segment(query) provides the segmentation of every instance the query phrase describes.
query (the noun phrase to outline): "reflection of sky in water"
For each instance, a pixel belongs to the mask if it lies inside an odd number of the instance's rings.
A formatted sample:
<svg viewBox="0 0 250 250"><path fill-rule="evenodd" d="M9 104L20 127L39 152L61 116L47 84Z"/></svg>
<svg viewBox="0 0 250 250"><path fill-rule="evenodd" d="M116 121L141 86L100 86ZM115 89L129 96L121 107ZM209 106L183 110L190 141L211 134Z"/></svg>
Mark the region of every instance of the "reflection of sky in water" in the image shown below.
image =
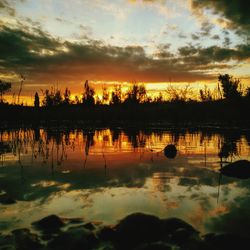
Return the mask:
<svg viewBox="0 0 250 250"><path fill-rule="evenodd" d="M0 142L0 191L5 192L18 202L12 205L0 205L0 230L8 230L18 227L26 227L33 221L49 214L55 213L63 217L82 217L89 221L100 221L108 224L115 223L125 215L135 212L143 212L153 214L162 217L180 217L203 231L224 231L233 227L230 221L236 222L236 218L250 221L250 212L246 209L250 203L249 194L249 181L222 177L220 187L218 170L220 166L218 154L225 144L229 150L223 160L231 161L242 159L249 159L249 133L217 132L212 131L199 132L148 130L144 131L134 130L80 130L66 131L41 130L13 130L0 132ZM172 143L176 145L178 152L176 159L167 159L163 153L164 146ZM237 211L242 211L241 215L237 215Z"/></svg>

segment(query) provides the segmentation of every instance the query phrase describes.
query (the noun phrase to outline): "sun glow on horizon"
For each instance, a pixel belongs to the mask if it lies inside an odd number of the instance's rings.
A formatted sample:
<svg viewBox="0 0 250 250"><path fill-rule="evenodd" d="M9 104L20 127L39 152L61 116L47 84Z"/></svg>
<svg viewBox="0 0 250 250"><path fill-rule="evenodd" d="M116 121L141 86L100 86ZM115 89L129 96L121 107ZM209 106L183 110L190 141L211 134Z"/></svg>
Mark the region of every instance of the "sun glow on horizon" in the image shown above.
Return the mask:
<svg viewBox="0 0 250 250"><path fill-rule="evenodd" d="M89 85L94 89L95 93L94 97L96 102L103 102L103 93L107 92L110 98L103 104L108 104L111 99L111 95L115 88L116 87L121 87L122 99L123 100L125 99L127 91L135 84L144 86L147 92L147 96L153 99L159 97L160 94L163 98L163 100L169 100L168 93L168 89L172 88L178 91L184 88L188 88L190 92L191 98L196 100L199 99L199 90L205 88L205 85L209 90L214 91L217 87L217 82L172 82L174 83L167 82L149 83L133 82L105 81L106 82L98 81L89 81ZM82 82L81 86L81 90L77 90L67 85L63 88L55 87L55 85L49 86L43 90L34 88L35 90L30 94L25 94L28 86L24 84L23 89L23 95L21 92L19 104L27 106L34 106L34 96L37 91L40 99L40 105L42 105L42 101L44 97L44 93L46 89L51 90L60 90L62 96L67 87L70 91L70 100L74 103L76 100L76 96L81 102L83 95L84 90ZM5 101L11 104L17 104L17 91L19 83L15 84L15 90L11 90L12 94L9 93L4 96Z"/></svg>

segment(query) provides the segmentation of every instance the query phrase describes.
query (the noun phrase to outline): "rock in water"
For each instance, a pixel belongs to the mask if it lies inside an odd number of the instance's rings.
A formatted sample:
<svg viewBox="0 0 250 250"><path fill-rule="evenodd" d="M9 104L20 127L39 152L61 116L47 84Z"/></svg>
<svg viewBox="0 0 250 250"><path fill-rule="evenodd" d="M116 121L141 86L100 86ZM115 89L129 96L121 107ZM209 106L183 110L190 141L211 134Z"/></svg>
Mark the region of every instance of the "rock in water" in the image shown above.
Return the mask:
<svg viewBox="0 0 250 250"><path fill-rule="evenodd" d="M35 227L41 230L46 231L52 231L57 230L61 227L64 226L64 222L57 216L55 215L50 215L38 221L32 223Z"/></svg>
<svg viewBox="0 0 250 250"><path fill-rule="evenodd" d="M16 203L16 201L7 194L4 194L0 195L0 203L4 205L10 205Z"/></svg>
<svg viewBox="0 0 250 250"><path fill-rule="evenodd" d="M15 240L15 249L20 250L26 250L43 249L43 247L39 240L38 236L35 234L31 233L29 229L24 228L22 229L17 229L11 232L14 236Z"/></svg>
<svg viewBox="0 0 250 250"><path fill-rule="evenodd" d="M220 171L222 174L226 176L233 177L241 179L245 179L250 178L250 162L246 160L241 160L234 162L223 167Z"/></svg>
<svg viewBox="0 0 250 250"><path fill-rule="evenodd" d="M162 219L162 222L165 234L169 235L170 234L172 235L176 230L180 229L184 229L188 232L193 233L198 233L198 231L192 226L186 222L180 219L176 218L169 218L165 219Z"/></svg>
<svg viewBox="0 0 250 250"><path fill-rule="evenodd" d="M171 144L167 145L164 149L164 155L168 158L172 159L175 158L177 153L177 150L175 146L176 145Z"/></svg>
<svg viewBox="0 0 250 250"><path fill-rule="evenodd" d="M249 245L250 243L248 238L245 238L240 235L229 233L212 234L214 233L210 234L208 234L204 237L209 249L222 249L231 250L240 249L244 250L249 249Z"/></svg>
<svg viewBox="0 0 250 250"><path fill-rule="evenodd" d="M153 242L155 243L151 243L144 245L143 245L135 249L136 250L171 250L172 248L171 246L165 243L161 242Z"/></svg>
<svg viewBox="0 0 250 250"><path fill-rule="evenodd" d="M80 249L89 250L94 248L98 243L98 242L95 236L91 231L84 228L84 226L80 226L80 227L71 228L67 231L59 234L56 238L49 242L49 249L58 250L76 250Z"/></svg>
<svg viewBox="0 0 250 250"><path fill-rule="evenodd" d="M161 220L155 216L140 213L136 213L128 216L121 220L115 228L116 238L116 245L118 245L118 248L127 249L138 246L144 243L147 243L157 241L161 239L163 232L162 227Z"/></svg>

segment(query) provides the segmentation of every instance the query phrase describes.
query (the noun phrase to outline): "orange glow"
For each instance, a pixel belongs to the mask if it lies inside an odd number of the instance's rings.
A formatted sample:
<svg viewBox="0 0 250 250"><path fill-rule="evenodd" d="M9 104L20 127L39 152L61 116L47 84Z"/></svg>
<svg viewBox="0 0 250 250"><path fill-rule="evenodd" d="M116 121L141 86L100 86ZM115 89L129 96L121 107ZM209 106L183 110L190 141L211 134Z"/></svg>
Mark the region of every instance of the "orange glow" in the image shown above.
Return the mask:
<svg viewBox="0 0 250 250"><path fill-rule="evenodd" d="M199 89L203 89L206 84L212 91L217 85L215 83L199 82L176 82L172 83L168 82L150 83L144 82L138 82L139 85L144 85L147 91L147 96L153 98L157 97L160 93L163 96L164 100L169 100L167 90L170 86L178 90L187 86L189 86L190 90L192 91L193 99L198 99ZM94 88L95 92L95 99L98 100L98 99L102 101L103 88L106 88L108 93L111 98L111 94L114 90L115 86L121 86L122 95L124 100L125 94L133 83L125 82L120 82L114 81L110 82L90 81L90 86ZM34 90L30 91L24 84L23 91L20 97L20 104L30 106L34 106L34 95L37 90L40 97L40 105L42 104L43 96L41 89L45 90L46 89L51 89L52 86L46 86L43 88L36 89L34 86ZM71 90L71 94L70 99L74 101L76 95L81 101L83 90L83 83L74 85L73 83L69 85L64 84L60 85L61 87L57 86L53 86L53 88L60 88L62 95L66 87ZM14 94L9 93L4 96L5 101L12 104L17 103L17 97L16 95L18 87L15 85L12 91L10 91Z"/></svg>

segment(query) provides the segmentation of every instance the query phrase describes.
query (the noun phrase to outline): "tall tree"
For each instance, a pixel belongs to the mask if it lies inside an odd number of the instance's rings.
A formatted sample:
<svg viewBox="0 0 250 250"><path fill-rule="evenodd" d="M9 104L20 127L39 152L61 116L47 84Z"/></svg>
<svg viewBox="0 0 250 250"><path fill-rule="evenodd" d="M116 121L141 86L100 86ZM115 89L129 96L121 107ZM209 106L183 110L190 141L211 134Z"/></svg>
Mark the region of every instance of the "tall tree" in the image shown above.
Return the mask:
<svg viewBox="0 0 250 250"><path fill-rule="evenodd" d="M19 105L20 97L23 87L23 84L25 80L25 78L21 73L20 78L20 88L18 94L18 98L17 102Z"/></svg>
<svg viewBox="0 0 250 250"><path fill-rule="evenodd" d="M102 91L102 104L107 104L109 100L109 93L106 87L107 86L103 86Z"/></svg>
<svg viewBox="0 0 250 250"><path fill-rule="evenodd" d="M122 102L122 96L121 85L117 85L119 86L115 86L114 91L112 91L111 96L110 104L117 105L121 104Z"/></svg>
<svg viewBox="0 0 250 250"><path fill-rule="evenodd" d="M66 87L64 94L63 93L64 98L63 103L67 105L71 104L70 103L70 99L71 93L69 89L67 88Z"/></svg>
<svg viewBox="0 0 250 250"><path fill-rule="evenodd" d="M91 87L90 86L88 82L88 80L86 80L84 86L84 91L82 100L83 104L90 106L94 105L95 103L94 96L95 92L93 88Z"/></svg>
<svg viewBox="0 0 250 250"><path fill-rule="evenodd" d="M146 97L147 94L146 89L144 85L139 85L136 83L135 82L129 90L128 90L127 94L127 98L125 99L125 103L131 103L135 104L142 103L145 101Z"/></svg>
<svg viewBox="0 0 250 250"><path fill-rule="evenodd" d="M34 102L34 106L36 109L39 108L40 102L39 96L37 92L35 93Z"/></svg>
<svg viewBox="0 0 250 250"><path fill-rule="evenodd" d="M241 88L241 83L239 79L234 79L233 76L227 75L229 74L225 74L223 75L219 75L218 80L220 82L223 92L223 97L228 100L236 100L241 98L242 96L242 92L240 88Z"/></svg>

